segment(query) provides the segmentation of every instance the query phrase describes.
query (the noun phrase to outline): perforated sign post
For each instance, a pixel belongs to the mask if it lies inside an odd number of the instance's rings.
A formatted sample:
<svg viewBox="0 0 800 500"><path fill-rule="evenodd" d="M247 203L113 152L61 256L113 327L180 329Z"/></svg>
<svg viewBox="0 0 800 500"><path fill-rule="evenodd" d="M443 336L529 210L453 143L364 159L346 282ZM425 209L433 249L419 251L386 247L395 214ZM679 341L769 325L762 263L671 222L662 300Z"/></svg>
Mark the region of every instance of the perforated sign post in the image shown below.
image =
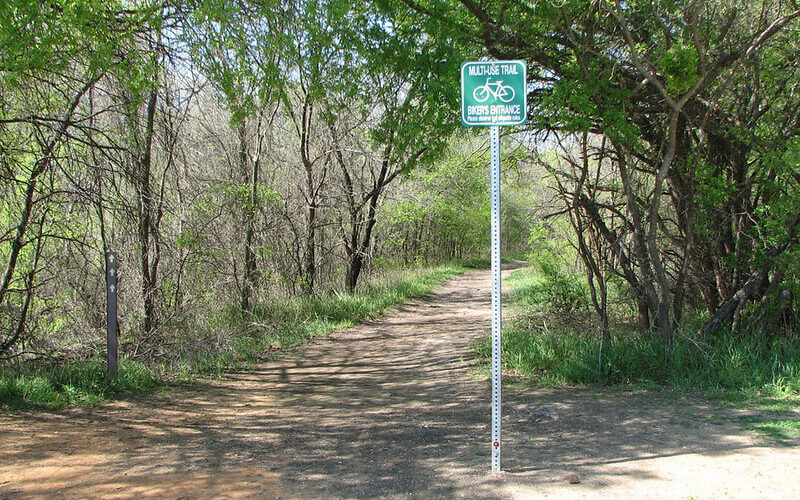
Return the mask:
<svg viewBox="0 0 800 500"><path fill-rule="evenodd" d="M463 63L461 67L461 115L463 126L490 126L491 184L491 213L492 331L492 381L491 468L494 473L501 472L501 323L502 319L501 306L500 187L500 140L499 127L525 124L527 117L527 64L523 61L482 61Z"/></svg>

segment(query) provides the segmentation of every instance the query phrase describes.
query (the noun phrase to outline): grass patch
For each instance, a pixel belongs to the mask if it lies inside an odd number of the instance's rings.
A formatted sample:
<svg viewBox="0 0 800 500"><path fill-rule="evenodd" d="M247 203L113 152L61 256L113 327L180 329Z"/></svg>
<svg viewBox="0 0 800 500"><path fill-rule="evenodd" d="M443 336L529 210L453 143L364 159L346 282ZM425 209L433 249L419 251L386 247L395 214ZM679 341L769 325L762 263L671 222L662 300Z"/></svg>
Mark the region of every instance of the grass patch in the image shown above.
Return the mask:
<svg viewBox="0 0 800 500"><path fill-rule="evenodd" d="M16 410L38 408L56 410L68 405L91 405L103 401L116 394L146 392L165 385L199 376L218 376L227 371L247 368L255 363L277 357L281 351L301 344L311 338L325 336L334 331L380 316L388 309L402 302L429 294L440 282L467 272L466 266L447 265L431 268L396 270L364 282L355 294L326 294L265 303L255 308L254 312L246 317L235 311L224 312L221 322L227 322L227 330L240 332L223 341L200 342L205 348L181 353L175 362L148 365L122 358L115 381L107 381L105 361L96 359L81 362L24 364L21 368L0 365L0 405Z"/></svg>
<svg viewBox="0 0 800 500"><path fill-rule="evenodd" d="M20 370L6 368L0 369L0 404L18 410L37 408L56 410L68 405L93 405L107 399L112 395L128 392L146 392L165 385L165 376L152 368L132 360L122 360L119 366L117 379L108 381L105 363L98 360L82 361L62 364L40 364L33 366L29 365Z"/></svg>
<svg viewBox="0 0 800 500"><path fill-rule="evenodd" d="M784 445L796 445L791 441L800 436L800 421L796 419L779 419L777 420L769 420L750 423L743 427L753 430L765 437L770 438Z"/></svg>
<svg viewBox="0 0 800 500"><path fill-rule="evenodd" d="M786 446L794 446L799 443L796 438L800 437L800 396L795 395L776 397L766 397L758 394L752 395L744 392L734 393L728 392L717 396L717 405L723 408L729 408L737 410L754 410L758 413L733 417L729 418L737 421L742 428L754 431L766 438Z"/></svg>

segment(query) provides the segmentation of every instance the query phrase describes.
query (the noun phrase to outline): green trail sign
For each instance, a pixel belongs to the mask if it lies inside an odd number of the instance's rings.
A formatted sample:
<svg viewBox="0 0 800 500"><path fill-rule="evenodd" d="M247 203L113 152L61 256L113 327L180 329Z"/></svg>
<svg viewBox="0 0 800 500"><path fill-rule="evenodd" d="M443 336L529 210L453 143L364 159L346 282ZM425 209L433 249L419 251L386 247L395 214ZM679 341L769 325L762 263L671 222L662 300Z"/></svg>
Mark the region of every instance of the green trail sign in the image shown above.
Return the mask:
<svg viewBox="0 0 800 500"><path fill-rule="evenodd" d="M479 62L464 62L461 67L461 115L463 126L508 126L525 124L527 117L527 94L526 90L527 74L527 64L523 61L483 61Z"/></svg>

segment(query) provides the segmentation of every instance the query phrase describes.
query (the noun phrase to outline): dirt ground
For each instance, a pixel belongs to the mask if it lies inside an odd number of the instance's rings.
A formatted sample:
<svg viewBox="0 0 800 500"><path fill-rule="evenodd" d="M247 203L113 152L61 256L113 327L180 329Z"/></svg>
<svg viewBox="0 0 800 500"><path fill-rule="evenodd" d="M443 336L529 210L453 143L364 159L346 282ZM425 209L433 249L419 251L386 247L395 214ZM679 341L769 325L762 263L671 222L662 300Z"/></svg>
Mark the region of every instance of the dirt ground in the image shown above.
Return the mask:
<svg viewBox="0 0 800 500"><path fill-rule="evenodd" d="M775 444L739 427L724 411L703 400L671 396L663 391L639 392L577 388L538 390L507 383L504 395L503 474L489 473L489 383L475 376L470 344L489 330L489 271L476 271L443 285L433 297L406 304L385 318L347 330L288 354L283 360L222 378L88 408L55 412L0 414L0 499L55 497L80 498L477 498L500 499L533 498L696 498L800 498L800 448Z"/></svg>

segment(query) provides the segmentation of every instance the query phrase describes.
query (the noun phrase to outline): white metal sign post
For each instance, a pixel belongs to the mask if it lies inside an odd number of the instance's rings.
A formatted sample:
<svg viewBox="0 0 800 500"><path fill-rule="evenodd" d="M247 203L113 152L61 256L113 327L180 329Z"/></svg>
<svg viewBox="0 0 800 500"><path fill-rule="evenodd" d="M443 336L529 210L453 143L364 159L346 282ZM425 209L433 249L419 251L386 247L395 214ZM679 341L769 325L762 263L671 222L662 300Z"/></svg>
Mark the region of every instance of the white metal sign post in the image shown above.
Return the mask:
<svg viewBox="0 0 800 500"><path fill-rule="evenodd" d="M492 410L492 446L491 450L492 458L492 472L500 472L501 452L501 349L502 327L501 280L500 189L500 147L499 126L491 126L490 131L491 183L491 250L492 294L491 298L492 310L491 328L492 360L491 364Z"/></svg>
<svg viewBox="0 0 800 500"><path fill-rule="evenodd" d="M491 329L492 359L491 370L492 382L491 406L492 410L491 437L491 468L494 473L501 472L501 369L502 307L501 300L500 169L500 138L499 127L524 124L527 118L527 64L523 61L482 61L463 63L461 69L461 111L462 123L466 126L489 126L490 138L491 194L491 233L492 311Z"/></svg>

